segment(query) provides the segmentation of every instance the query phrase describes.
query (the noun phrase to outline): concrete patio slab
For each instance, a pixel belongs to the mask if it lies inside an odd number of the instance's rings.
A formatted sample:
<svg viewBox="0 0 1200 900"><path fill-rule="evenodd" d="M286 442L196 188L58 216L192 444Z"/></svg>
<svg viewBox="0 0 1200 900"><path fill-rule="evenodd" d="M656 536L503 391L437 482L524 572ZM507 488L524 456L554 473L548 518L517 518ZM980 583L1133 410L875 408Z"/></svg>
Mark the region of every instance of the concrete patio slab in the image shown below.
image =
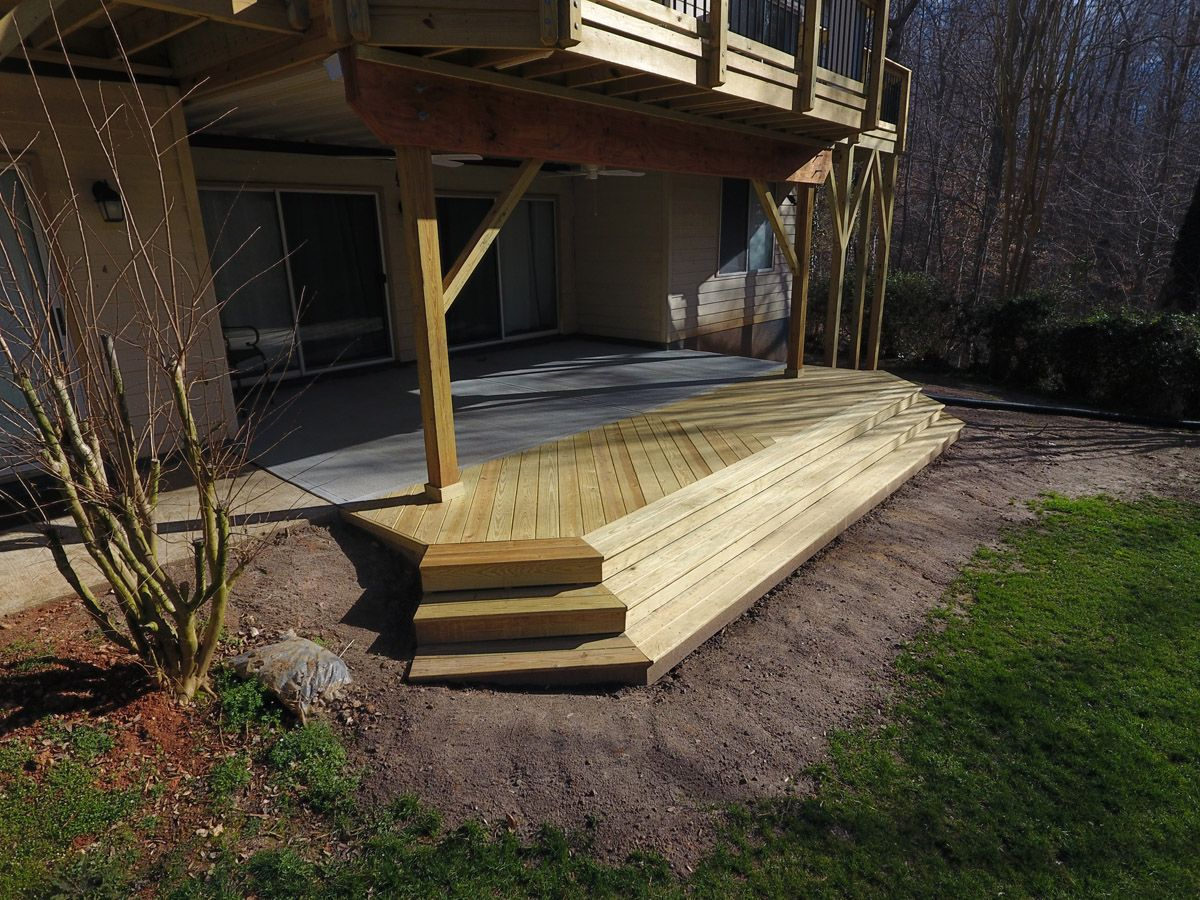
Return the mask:
<svg viewBox="0 0 1200 900"><path fill-rule="evenodd" d="M467 466L528 448L777 369L778 363L692 351L659 350L607 342L569 339L458 354L450 360L460 465ZM301 386L280 388L257 438L257 461L279 477L335 504L376 498L426 479L415 365L334 375Z"/></svg>

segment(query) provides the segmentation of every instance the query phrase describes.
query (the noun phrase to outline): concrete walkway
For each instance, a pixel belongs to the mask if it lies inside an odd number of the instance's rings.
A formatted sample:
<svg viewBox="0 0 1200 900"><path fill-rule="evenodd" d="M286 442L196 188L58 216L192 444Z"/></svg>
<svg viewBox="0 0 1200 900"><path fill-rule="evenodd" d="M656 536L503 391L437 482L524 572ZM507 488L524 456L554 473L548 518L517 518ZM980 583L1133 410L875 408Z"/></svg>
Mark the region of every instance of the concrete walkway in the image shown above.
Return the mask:
<svg viewBox="0 0 1200 900"><path fill-rule="evenodd" d="M24 526L0 533L0 617L70 595L71 590L57 569L40 531L36 527ZM255 469L235 481L234 524L242 539L266 535L291 522L307 521L335 514L335 510L324 501L260 469ZM163 492L159 502L160 552L169 563L192 558L191 542L197 535L195 493L189 487ZM81 544L70 544L70 535L75 531L69 520L58 520L68 541L68 554L80 567L80 571L91 573L90 584L98 587L103 581Z"/></svg>
<svg viewBox="0 0 1200 900"><path fill-rule="evenodd" d="M467 466L526 449L779 368L779 363L691 351L666 351L606 342L566 339L549 342L458 354L451 359L456 433L460 465ZM383 370L334 375L301 387L280 389L272 403L258 437L258 461L277 476L331 502L339 504L378 497L426 479L416 369L412 364Z"/></svg>

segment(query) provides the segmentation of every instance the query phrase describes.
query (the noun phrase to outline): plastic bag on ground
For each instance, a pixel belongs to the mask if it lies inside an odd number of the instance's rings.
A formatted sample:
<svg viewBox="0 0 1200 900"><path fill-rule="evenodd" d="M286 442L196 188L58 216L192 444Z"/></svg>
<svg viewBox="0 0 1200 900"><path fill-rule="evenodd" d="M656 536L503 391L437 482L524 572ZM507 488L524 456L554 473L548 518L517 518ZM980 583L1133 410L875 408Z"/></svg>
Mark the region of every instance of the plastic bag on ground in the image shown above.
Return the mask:
<svg viewBox="0 0 1200 900"><path fill-rule="evenodd" d="M230 664L238 675L244 678L255 678L304 722L313 704L339 696L343 688L352 683L348 667L339 656L310 640L296 636L294 632L288 631L279 642L251 650L231 660Z"/></svg>

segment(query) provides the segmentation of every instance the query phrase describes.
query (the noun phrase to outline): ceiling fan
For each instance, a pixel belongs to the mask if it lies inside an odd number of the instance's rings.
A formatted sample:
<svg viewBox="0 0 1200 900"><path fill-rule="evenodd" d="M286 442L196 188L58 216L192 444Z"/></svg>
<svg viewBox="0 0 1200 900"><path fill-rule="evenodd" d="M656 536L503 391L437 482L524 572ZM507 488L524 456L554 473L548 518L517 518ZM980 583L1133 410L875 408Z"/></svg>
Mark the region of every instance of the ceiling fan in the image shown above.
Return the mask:
<svg viewBox="0 0 1200 900"><path fill-rule="evenodd" d="M482 161L483 157L477 154L463 153L441 153L443 154L432 154L432 161L434 165L447 168L455 168L462 167L465 163Z"/></svg>
<svg viewBox="0 0 1200 900"><path fill-rule="evenodd" d="M593 182L600 177L644 177L644 172L625 169L611 169L597 164L584 164L575 169L556 173L551 177L581 177Z"/></svg>

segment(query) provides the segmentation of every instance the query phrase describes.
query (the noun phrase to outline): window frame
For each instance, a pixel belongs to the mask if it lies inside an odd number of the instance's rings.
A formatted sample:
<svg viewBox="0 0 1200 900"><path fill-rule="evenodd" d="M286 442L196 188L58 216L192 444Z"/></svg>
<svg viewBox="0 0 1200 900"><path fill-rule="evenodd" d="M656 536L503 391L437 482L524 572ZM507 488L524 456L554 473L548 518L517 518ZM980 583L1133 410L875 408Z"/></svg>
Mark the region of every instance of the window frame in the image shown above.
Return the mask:
<svg viewBox="0 0 1200 900"><path fill-rule="evenodd" d="M197 191L221 191L231 193L268 193L272 195L284 254L282 262L289 289L289 303L297 336L295 355L298 364L295 368L267 375L265 381L278 382L314 377L323 374L378 366L398 360L393 319L392 279L388 267L388 246L383 215L383 199L381 191L370 186L336 186L283 183L240 184L218 181L204 181L197 184ZM299 312L296 291L292 272L291 253L287 248L287 234L283 214L281 195L286 193L367 196L373 198L380 265L384 281L384 331L387 342L387 353L382 356L328 366L308 367L298 331ZM212 259L205 235L206 251Z"/></svg>
<svg viewBox="0 0 1200 900"><path fill-rule="evenodd" d="M773 227L767 221L767 236L769 244L770 265L759 268L750 268L750 241L752 233L752 211L755 207L756 201L753 186L748 180L722 177L720 181L720 197L718 219L718 232L716 270L715 277L721 278L738 277L776 271L778 267L776 240ZM738 270L722 271L722 247L724 243L726 218L725 213L726 183L739 181L745 183L747 188L744 221L744 232L741 245L745 261L744 267Z"/></svg>

